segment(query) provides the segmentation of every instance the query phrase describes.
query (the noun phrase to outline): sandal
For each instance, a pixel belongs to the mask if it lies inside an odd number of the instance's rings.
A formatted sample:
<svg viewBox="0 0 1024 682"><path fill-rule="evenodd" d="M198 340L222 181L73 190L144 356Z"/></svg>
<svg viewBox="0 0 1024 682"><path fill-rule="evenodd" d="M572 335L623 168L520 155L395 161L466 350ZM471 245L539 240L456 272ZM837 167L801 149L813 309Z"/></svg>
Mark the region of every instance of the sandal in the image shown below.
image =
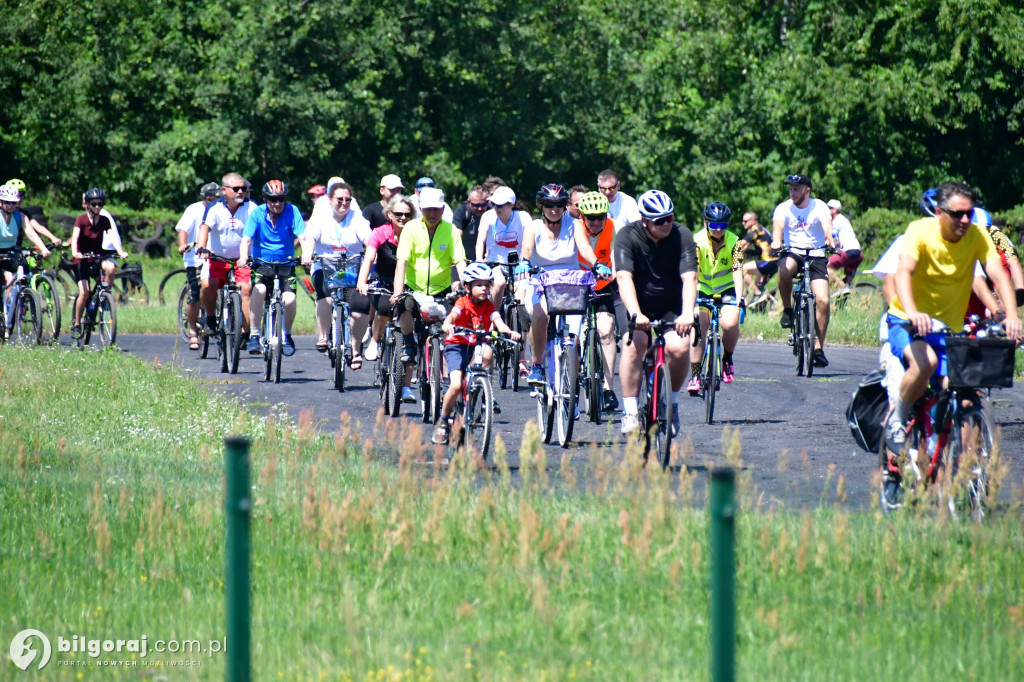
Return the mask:
<svg viewBox="0 0 1024 682"><path fill-rule="evenodd" d="M188 346L189 350L195 351L200 349L200 342L198 336L194 334L189 336Z"/></svg>
<svg viewBox="0 0 1024 682"><path fill-rule="evenodd" d="M363 358L361 353L355 353L349 361L349 367L353 370L357 370L361 368L363 363Z"/></svg>
<svg viewBox="0 0 1024 682"><path fill-rule="evenodd" d="M323 341L318 341L315 345L316 350L321 353L325 353L329 347L327 340L321 340Z"/></svg>

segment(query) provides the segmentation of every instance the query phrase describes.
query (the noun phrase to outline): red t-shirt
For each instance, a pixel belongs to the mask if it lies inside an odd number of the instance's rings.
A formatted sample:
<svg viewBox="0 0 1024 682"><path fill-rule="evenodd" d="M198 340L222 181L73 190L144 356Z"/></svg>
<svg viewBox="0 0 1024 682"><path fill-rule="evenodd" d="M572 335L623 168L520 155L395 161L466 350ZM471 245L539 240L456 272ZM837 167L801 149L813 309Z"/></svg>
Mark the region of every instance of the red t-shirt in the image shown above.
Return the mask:
<svg viewBox="0 0 1024 682"><path fill-rule="evenodd" d="M80 231L77 243L79 252L84 254L101 252L103 243L103 234L112 227L110 221L104 216L100 215L94 224L87 213L83 213L76 220L74 227L79 228Z"/></svg>
<svg viewBox="0 0 1024 682"><path fill-rule="evenodd" d="M454 306L459 312L453 323L455 327L463 327L475 329L490 329L494 320L500 314L488 297L482 304L475 304L468 295L460 298L455 302ZM461 334L450 334L446 339L446 343L454 343L466 345L470 345L470 340Z"/></svg>

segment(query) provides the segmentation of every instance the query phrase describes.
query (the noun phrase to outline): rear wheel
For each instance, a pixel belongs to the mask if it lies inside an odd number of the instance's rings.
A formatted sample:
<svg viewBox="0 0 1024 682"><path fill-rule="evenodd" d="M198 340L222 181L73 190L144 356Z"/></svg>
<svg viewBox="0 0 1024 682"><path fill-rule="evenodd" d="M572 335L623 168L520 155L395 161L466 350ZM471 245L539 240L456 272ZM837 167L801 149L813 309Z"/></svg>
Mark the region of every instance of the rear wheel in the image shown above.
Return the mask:
<svg viewBox="0 0 1024 682"><path fill-rule="evenodd" d="M587 332L584 348L584 395L586 399L588 418L594 423L601 424L603 377L603 367L599 335L597 329L591 328Z"/></svg>
<svg viewBox="0 0 1024 682"><path fill-rule="evenodd" d="M22 288L13 312L14 316L12 334L12 341L23 344L40 344L42 333L42 325L41 312L43 304L38 292L28 288Z"/></svg>
<svg viewBox="0 0 1024 682"><path fill-rule="evenodd" d="M145 282L140 279L122 277L118 279L118 285L116 289L116 300L122 305L149 305L149 292Z"/></svg>
<svg viewBox="0 0 1024 682"><path fill-rule="evenodd" d="M672 433L671 428L671 412L672 408L671 397L671 380L667 364L662 364L657 370L655 377L655 387L652 395L655 409L654 452L658 462L663 469L669 466ZM712 390L712 405L714 391Z"/></svg>
<svg viewBox="0 0 1024 682"><path fill-rule="evenodd" d="M158 288L158 301L161 306L166 304L165 297L165 289L168 285L171 279L181 276L186 276L187 271L186 268L178 268L169 272L162 278ZM170 291L174 292L175 286L171 285Z"/></svg>
<svg viewBox="0 0 1024 682"><path fill-rule="evenodd" d="M720 378L719 373L718 340L717 334L713 329L709 329L705 351L704 360L705 372L704 381L705 413L706 423L713 424L715 402Z"/></svg>
<svg viewBox="0 0 1024 682"><path fill-rule="evenodd" d="M389 364L387 382L386 410L390 416L397 417L400 411L405 375L407 369L405 364L401 360L400 348L403 341L400 330L395 326L387 343L387 349Z"/></svg>
<svg viewBox="0 0 1024 682"><path fill-rule="evenodd" d="M177 319L179 335L184 343L189 342L189 333L187 317L187 312L188 286L186 285L181 288L178 298L177 307Z"/></svg>
<svg viewBox="0 0 1024 682"><path fill-rule="evenodd" d="M42 305L41 314L43 327L41 343L53 343L59 340L62 318L62 297L53 279L46 275L41 274L36 277L34 288L39 295Z"/></svg>
<svg viewBox="0 0 1024 682"><path fill-rule="evenodd" d="M275 366L274 371L274 383L280 383L285 329L285 314L283 305L278 299L273 302L274 311L273 314L275 331L274 336L276 337L273 350Z"/></svg>
<svg viewBox="0 0 1024 682"><path fill-rule="evenodd" d="M814 297L810 295L805 298L804 323L804 358L805 372L808 379L812 376L814 368L814 349L816 333L816 305Z"/></svg>
<svg viewBox="0 0 1024 682"><path fill-rule="evenodd" d="M488 457L491 438L493 411L493 398L491 385L485 376L474 376L467 391L468 408L466 412L469 421L463 425L465 437L464 443L468 451L478 455L486 461Z"/></svg>
<svg viewBox="0 0 1024 682"><path fill-rule="evenodd" d="M117 317L116 304L113 297L109 291L102 291L99 295L96 314L96 322L103 345L108 347L113 346L116 341L117 329Z"/></svg>

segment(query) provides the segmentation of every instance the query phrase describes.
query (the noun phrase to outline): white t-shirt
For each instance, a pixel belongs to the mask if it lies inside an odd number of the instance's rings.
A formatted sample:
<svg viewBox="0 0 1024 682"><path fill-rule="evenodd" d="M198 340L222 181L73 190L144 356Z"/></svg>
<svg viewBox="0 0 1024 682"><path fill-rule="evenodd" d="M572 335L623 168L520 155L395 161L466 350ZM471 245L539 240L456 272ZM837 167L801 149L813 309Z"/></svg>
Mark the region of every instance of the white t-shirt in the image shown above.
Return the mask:
<svg viewBox="0 0 1024 682"><path fill-rule="evenodd" d="M316 214L309 220L302 238L312 240L314 245L314 253L318 255L338 254L343 248L349 257L363 253L365 244L372 231L369 223L360 212L350 209L340 223L334 219L333 210L325 216ZM321 263L315 262L312 271L315 272L321 269Z"/></svg>
<svg viewBox="0 0 1024 682"><path fill-rule="evenodd" d="M852 225L848 219L841 214L837 214L833 219L833 236L837 238L842 251L861 250L861 246L853 230Z"/></svg>
<svg viewBox="0 0 1024 682"><path fill-rule="evenodd" d="M240 258L240 244L250 211L256 208L256 203L249 201L245 202L239 206L233 216L224 202L219 201L210 205L207 212L205 221L210 229L209 239L207 248L215 254L223 257L235 259Z"/></svg>
<svg viewBox="0 0 1024 682"><path fill-rule="evenodd" d="M634 198L619 191L614 202L610 202L608 214L612 219L614 223L614 228L616 233L624 226L632 222L640 220L641 216L638 209L638 204Z"/></svg>
<svg viewBox="0 0 1024 682"><path fill-rule="evenodd" d="M198 201L188 206L177 223L175 228L176 232L186 232L186 242L191 243L195 242L198 234L198 228L202 221L206 206L204 201ZM196 267L194 248L183 254L183 262L185 267Z"/></svg>
<svg viewBox="0 0 1024 682"><path fill-rule="evenodd" d="M773 214L773 222L781 217L784 221L783 240L784 245L800 249L814 249L821 248L825 243L825 224L831 221L831 216L826 203L814 198L810 198L806 207L797 209L792 200L788 200L778 205Z"/></svg>
<svg viewBox="0 0 1024 682"><path fill-rule="evenodd" d="M522 243L525 226L533 220L527 212L512 210L508 224L501 223L494 209L490 209L483 214L480 220L479 231L486 235L485 258L489 261L506 262L510 250L522 251Z"/></svg>
<svg viewBox="0 0 1024 682"><path fill-rule="evenodd" d="M106 217L110 222L111 228L103 233L102 250L109 250L120 251L122 248L122 242L117 225L112 215L105 209L101 209L100 215Z"/></svg>

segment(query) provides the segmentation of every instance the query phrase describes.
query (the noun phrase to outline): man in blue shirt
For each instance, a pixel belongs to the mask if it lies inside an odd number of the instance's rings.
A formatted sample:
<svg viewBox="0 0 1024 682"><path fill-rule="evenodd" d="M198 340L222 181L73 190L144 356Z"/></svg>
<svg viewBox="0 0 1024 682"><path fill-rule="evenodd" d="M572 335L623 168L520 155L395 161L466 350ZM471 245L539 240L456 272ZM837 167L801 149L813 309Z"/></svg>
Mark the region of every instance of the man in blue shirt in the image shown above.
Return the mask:
<svg viewBox="0 0 1024 682"><path fill-rule="evenodd" d="M285 201L289 190L282 181L274 179L265 183L262 190L266 203L251 211L247 220L240 245L240 255L237 265L242 268L247 264L249 257L265 261L289 261L294 258L295 240L304 230L305 225L301 214L295 206ZM260 354L260 327L262 320L265 299L274 279L278 279L285 308L285 331L282 353L287 356L294 355L295 348L291 333L292 324L296 313L296 297L294 289L295 265L277 266L258 264L253 267L254 278L250 304L251 333L248 348L249 354Z"/></svg>

